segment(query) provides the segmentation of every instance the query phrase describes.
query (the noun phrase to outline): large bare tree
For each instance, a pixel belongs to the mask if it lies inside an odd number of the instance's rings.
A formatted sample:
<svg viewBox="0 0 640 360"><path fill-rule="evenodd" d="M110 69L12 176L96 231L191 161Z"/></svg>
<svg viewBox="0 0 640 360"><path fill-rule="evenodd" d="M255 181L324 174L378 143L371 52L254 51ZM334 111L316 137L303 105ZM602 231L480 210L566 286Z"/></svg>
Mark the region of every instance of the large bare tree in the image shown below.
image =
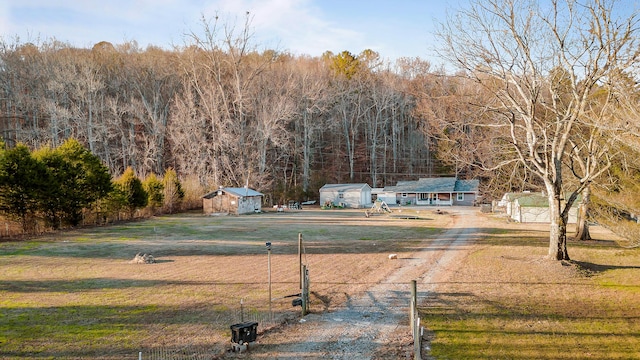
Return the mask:
<svg viewBox="0 0 640 360"><path fill-rule="evenodd" d="M629 69L638 59L637 21L635 13L616 17L628 9L617 8L615 1L599 0L552 0L545 2L526 0L478 0L444 24L439 34L443 42L442 55L454 63L494 97L484 104L485 125L502 126L505 134L502 155L508 154L499 165L518 162L543 181L548 196L551 222L550 231L549 257L559 260L568 260L566 229L569 211L581 192L599 177L611 165L604 147L593 147L603 140L599 128L603 119L590 110L590 101L592 93L614 78L615 73ZM565 173L575 176L577 181L565 182ZM573 164L572 171L565 170Z"/></svg>

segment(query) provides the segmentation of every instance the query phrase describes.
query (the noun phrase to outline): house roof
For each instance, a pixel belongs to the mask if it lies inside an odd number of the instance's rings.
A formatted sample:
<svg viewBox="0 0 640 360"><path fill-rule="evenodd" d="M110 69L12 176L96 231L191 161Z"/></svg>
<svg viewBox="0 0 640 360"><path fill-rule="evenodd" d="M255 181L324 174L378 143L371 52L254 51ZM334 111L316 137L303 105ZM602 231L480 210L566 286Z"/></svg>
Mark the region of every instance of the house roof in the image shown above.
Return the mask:
<svg viewBox="0 0 640 360"><path fill-rule="evenodd" d="M529 193L519 197L515 198L515 202L516 200L520 207L549 207L548 197L538 194L533 194Z"/></svg>
<svg viewBox="0 0 640 360"><path fill-rule="evenodd" d="M456 180L456 183L454 188L454 192L477 192L479 189L479 180L475 179L473 180Z"/></svg>
<svg viewBox="0 0 640 360"><path fill-rule="evenodd" d="M526 193L525 196L522 196L515 199L520 207L549 207L549 200L548 196L537 193ZM572 205L572 207L577 207L581 201L581 197L580 195Z"/></svg>
<svg viewBox="0 0 640 360"><path fill-rule="evenodd" d="M533 196L531 195L539 196L543 196L543 194L541 193L521 192L517 193L505 193L503 197L503 200L509 201L513 201L519 198L524 197Z"/></svg>
<svg viewBox="0 0 640 360"><path fill-rule="evenodd" d="M458 180L453 177L443 177L441 178L421 178L415 181L399 181L396 186L385 187L385 191L391 191L409 193L444 193L467 192L478 192L479 180Z"/></svg>
<svg viewBox="0 0 640 360"><path fill-rule="evenodd" d="M421 178L416 181L399 181L396 186L385 188L385 190L391 190L397 192L420 192L429 193L452 192L455 186L456 178Z"/></svg>
<svg viewBox="0 0 640 360"><path fill-rule="evenodd" d="M217 195L217 191L222 191L232 196L241 197L245 196L249 197L258 196L263 196L263 194L255 190L248 188L241 187L239 188L228 188L226 187L224 188L217 189L211 192L204 195L203 198L211 198Z"/></svg>
<svg viewBox="0 0 640 360"><path fill-rule="evenodd" d="M326 184L319 189L321 191L335 191L340 192L359 191L363 189L367 188L371 189L369 185L365 183L355 183L351 184Z"/></svg>

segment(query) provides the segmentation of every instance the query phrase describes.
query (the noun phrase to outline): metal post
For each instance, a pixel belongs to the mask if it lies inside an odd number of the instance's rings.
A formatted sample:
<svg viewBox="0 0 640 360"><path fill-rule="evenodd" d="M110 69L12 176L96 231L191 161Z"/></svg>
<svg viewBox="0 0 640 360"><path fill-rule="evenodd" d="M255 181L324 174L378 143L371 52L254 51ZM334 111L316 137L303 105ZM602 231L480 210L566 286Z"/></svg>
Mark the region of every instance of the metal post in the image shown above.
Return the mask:
<svg viewBox="0 0 640 360"><path fill-rule="evenodd" d="M416 321L416 323L415 328L413 332L414 344L414 360L420 360L422 359L421 352L421 346L422 341L420 328L419 323L420 323L420 319L418 316L415 321Z"/></svg>
<svg viewBox="0 0 640 360"><path fill-rule="evenodd" d="M301 290L302 290L303 280L302 259L302 235L300 232L298 235L298 247L299 267L299 285Z"/></svg>
<svg viewBox="0 0 640 360"><path fill-rule="evenodd" d="M302 315L303 317L307 314L308 310L308 291L309 293L308 275L306 265L302 265L301 267L303 275L303 282L301 288L302 311Z"/></svg>
<svg viewBox="0 0 640 360"><path fill-rule="evenodd" d="M244 320L244 312L243 303L243 299L242 297L240 301L241 309L241 321L243 324Z"/></svg>
<svg viewBox="0 0 640 360"><path fill-rule="evenodd" d="M413 334L415 330L415 319L417 303L417 281L412 279L411 284L411 293L410 312L410 316L411 330Z"/></svg>
<svg viewBox="0 0 640 360"><path fill-rule="evenodd" d="M418 360L421 359L421 344L420 325L420 320L417 313L417 281L412 279L411 284L411 304L410 315L411 329L412 335L414 342L414 359Z"/></svg>
<svg viewBox="0 0 640 360"><path fill-rule="evenodd" d="M269 314L271 322L273 320L272 305L272 296L271 275L271 242L266 242L266 245L268 253L268 285L269 307Z"/></svg>

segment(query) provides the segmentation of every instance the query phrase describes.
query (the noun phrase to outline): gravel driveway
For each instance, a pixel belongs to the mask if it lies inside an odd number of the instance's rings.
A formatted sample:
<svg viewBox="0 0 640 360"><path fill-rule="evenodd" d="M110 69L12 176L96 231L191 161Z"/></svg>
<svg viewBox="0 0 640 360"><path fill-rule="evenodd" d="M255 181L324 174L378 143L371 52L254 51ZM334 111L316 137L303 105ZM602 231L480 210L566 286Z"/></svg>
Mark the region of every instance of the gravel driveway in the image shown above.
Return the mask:
<svg viewBox="0 0 640 360"><path fill-rule="evenodd" d="M403 265L383 281L358 294L339 307L323 313L309 314L299 321L262 335L249 351L241 354L230 354L229 358L258 359L392 359L413 358L409 322L410 282L417 279L419 300L438 290L437 283L442 281L461 264L461 260L465 257L479 226L478 208L455 207L445 210L449 215L454 217L453 225L434 241L425 241L422 250L398 259ZM428 343L424 342L423 358L428 358Z"/></svg>

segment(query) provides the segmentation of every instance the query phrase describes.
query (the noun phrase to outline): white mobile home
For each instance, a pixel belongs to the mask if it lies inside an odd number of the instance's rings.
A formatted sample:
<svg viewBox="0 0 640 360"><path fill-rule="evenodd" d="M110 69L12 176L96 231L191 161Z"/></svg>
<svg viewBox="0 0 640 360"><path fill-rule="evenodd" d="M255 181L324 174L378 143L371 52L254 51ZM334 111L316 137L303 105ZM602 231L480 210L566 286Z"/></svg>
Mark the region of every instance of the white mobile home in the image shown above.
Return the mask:
<svg viewBox="0 0 640 360"><path fill-rule="evenodd" d="M326 184L320 188L320 206L334 206L356 208L362 208L372 206L371 187L365 183L357 183L355 184Z"/></svg>

